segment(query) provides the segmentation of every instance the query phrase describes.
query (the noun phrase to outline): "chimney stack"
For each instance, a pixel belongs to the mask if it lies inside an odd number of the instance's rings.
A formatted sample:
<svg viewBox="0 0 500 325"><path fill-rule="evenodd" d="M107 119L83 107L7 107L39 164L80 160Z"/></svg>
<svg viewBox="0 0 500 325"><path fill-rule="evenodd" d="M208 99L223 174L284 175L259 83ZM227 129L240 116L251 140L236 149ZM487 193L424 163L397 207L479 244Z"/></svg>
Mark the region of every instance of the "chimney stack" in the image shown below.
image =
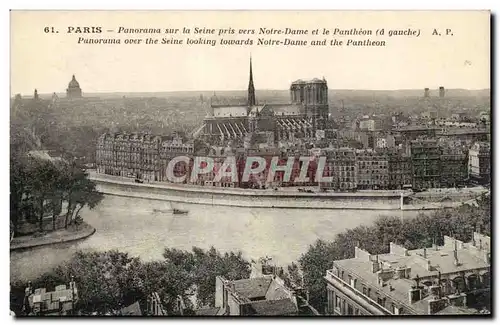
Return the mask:
<svg viewBox="0 0 500 325"><path fill-rule="evenodd" d="M455 245L453 253L454 255L454 264L455 266L459 266L460 264L458 259L458 255L456 242L455 241Z"/></svg>
<svg viewBox="0 0 500 325"><path fill-rule="evenodd" d="M412 287L409 291L409 300L410 304L412 304L420 300L421 300L421 289L417 287Z"/></svg>
<svg viewBox="0 0 500 325"><path fill-rule="evenodd" d="M380 269L380 265L378 259L378 255L376 255L376 258L374 262L372 259L371 264L372 262L372 273L375 273L379 271Z"/></svg>
<svg viewBox="0 0 500 325"><path fill-rule="evenodd" d="M442 86L440 86L439 89L439 96L440 98L444 98L445 96L445 88Z"/></svg>
<svg viewBox="0 0 500 325"><path fill-rule="evenodd" d="M429 88L424 88L424 97L426 98L430 97Z"/></svg>

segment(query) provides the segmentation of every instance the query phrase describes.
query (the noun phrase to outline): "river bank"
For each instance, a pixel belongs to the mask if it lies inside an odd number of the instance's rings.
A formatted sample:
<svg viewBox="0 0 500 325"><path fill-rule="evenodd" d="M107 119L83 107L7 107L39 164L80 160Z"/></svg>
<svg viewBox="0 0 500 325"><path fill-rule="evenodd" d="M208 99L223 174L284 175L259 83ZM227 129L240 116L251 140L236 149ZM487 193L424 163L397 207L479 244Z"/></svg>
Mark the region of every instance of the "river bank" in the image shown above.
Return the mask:
<svg viewBox="0 0 500 325"><path fill-rule="evenodd" d="M21 236L13 238L10 244L10 251L20 250L62 243L70 242L87 238L94 234L97 230L85 222L77 226L70 226L73 228L65 229L61 229L54 231L52 231L37 237L32 235Z"/></svg>
<svg viewBox="0 0 500 325"><path fill-rule="evenodd" d="M360 191L353 193L331 192L325 193L317 192L308 193L300 192L296 189L262 190L231 188L215 188L183 184L173 184L160 182L142 183L135 183L133 179L100 174L89 170L89 178L96 182L98 191L104 194L133 198L149 199L182 203L190 203L217 206L224 206L258 208L303 209L377 210L381 211L408 210L418 211L427 210L436 210L444 208L454 208L480 195L481 189L473 189L457 191L450 189L442 189L430 190L424 193L413 193L409 191L392 191L388 190Z"/></svg>

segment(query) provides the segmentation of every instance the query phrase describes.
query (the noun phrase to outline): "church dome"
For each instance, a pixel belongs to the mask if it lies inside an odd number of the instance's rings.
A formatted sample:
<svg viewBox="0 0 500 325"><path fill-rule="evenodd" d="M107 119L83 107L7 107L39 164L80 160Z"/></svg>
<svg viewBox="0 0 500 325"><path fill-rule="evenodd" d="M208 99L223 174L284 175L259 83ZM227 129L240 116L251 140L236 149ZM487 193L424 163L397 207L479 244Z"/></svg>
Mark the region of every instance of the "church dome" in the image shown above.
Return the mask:
<svg viewBox="0 0 500 325"><path fill-rule="evenodd" d="M68 88L79 88L80 86L78 82L75 77L75 75L73 75L72 79L69 83Z"/></svg>

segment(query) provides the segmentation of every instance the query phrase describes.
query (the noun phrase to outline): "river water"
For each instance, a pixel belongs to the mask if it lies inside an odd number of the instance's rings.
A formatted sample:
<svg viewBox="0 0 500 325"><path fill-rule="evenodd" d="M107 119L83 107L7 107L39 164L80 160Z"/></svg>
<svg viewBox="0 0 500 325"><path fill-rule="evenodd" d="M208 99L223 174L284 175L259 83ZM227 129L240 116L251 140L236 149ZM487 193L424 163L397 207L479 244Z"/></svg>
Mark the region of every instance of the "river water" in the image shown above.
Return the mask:
<svg viewBox="0 0 500 325"><path fill-rule="evenodd" d="M212 246L223 252L241 250L246 258L256 258L268 255L278 264L286 264L297 260L316 239L333 240L336 234L359 225L370 225L379 215L396 215L405 218L416 216L416 211L336 210L247 208L175 203L173 207L190 211L185 215L174 215L170 210L170 202L107 195L94 210L82 210L81 214L85 221L97 229L96 233L89 238L76 242L59 244L22 251L11 252L11 281L33 279L69 258L78 250L84 251L117 249L139 257L146 261L160 259L165 247L189 250L194 246L206 249Z"/></svg>

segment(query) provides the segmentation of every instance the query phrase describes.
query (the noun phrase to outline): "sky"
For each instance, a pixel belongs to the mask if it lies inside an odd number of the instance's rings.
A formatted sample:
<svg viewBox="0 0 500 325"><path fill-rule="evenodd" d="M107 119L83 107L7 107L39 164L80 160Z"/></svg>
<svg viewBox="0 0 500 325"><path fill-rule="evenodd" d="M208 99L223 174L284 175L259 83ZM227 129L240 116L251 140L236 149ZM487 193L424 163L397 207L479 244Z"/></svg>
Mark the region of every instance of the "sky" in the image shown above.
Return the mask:
<svg viewBox="0 0 500 325"><path fill-rule="evenodd" d="M440 86L447 88L483 89L490 88L490 12L445 11L437 12L413 11L305 11L301 12L291 11L202 11L180 12L158 11L11 11L11 94L31 95L36 87L39 93L64 92L74 73L84 93L111 92L145 92L242 90L248 87L249 57L252 55L255 89L288 89L291 81L303 78L326 78L330 89L436 89ZM231 47L198 45L119 45L77 44L78 38L119 38L123 41L127 38L145 38L150 34L120 34L105 31L123 28L184 28L214 28L255 29L264 28L323 29L385 29L386 36L290 36L291 39L343 40L356 39L386 40L386 47L337 47L325 46L288 47L238 46ZM94 26L103 28L103 34L66 34L69 26L75 27ZM389 30L408 30L420 30L420 37L400 36L388 37ZM285 38L289 36L255 35L228 35L225 39ZM178 38L222 38L218 36L179 34ZM450 28L454 36L432 36L434 28L443 34ZM44 33L44 27L54 27L59 33ZM164 34L156 37L170 37Z"/></svg>

